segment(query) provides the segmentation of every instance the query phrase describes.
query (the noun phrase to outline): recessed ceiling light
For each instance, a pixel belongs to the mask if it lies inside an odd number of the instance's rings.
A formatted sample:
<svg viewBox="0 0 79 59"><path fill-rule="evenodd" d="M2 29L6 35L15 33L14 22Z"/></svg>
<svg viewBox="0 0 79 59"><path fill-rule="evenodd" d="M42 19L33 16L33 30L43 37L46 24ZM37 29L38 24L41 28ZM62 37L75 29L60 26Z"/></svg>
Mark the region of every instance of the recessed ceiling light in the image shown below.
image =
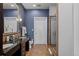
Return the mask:
<svg viewBox="0 0 79 59"><path fill-rule="evenodd" d="M11 3L11 7L14 7L13 3L12 5Z"/></svg>
<svg viewBox="0 0 79 59"><path fill-rule="evenodd" d="M33 7L36 7L36 4L33 4Z"/></svg>

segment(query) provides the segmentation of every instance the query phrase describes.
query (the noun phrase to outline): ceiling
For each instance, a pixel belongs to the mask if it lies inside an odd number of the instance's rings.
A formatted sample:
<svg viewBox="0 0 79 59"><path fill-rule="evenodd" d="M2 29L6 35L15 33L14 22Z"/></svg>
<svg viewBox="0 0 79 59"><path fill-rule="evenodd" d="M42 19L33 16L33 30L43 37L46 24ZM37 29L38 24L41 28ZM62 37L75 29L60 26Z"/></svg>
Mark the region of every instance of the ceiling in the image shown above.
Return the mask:
<svg viewBox="0 0 79 59"><path fill-rule="evenodd" d="M17 9L17 7L15 3L3 3L3 9Z"/></svg>
<svg viewBox="0 0 79 59"><path fill-rule="evenodd" d="M49 9L49 7L50 5L55 6L57 4L55 3L22 3L22 5L23 5L25 9ZM36 5L36 7L33 7L33 5Z"/></svg>
<svg viewBox="0 0 79 59"><path fill-rule="evenodd" d="M22 3L22 5L23 5L25 9L49 9L49 7L50 5L55 6L56 6L56 3ZM16 3L3 3L3 8L6 9L17 9ZM36 5L36 7L32 6L35 5ZM12 5L14 6L11 6Z"/></svg>

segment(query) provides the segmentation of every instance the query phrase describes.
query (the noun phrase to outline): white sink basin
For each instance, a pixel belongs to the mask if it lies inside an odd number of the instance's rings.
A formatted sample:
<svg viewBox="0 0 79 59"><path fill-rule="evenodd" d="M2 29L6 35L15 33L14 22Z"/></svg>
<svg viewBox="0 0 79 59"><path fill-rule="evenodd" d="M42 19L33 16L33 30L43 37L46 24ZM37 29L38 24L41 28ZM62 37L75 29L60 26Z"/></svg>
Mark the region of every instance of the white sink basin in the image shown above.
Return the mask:
<svg viewBox="0 0 79 59"><path fill-rule="evenodd" d="M12 44L3 44L3 49L5 49L10 47L14 44L10 43Z"/></svg>

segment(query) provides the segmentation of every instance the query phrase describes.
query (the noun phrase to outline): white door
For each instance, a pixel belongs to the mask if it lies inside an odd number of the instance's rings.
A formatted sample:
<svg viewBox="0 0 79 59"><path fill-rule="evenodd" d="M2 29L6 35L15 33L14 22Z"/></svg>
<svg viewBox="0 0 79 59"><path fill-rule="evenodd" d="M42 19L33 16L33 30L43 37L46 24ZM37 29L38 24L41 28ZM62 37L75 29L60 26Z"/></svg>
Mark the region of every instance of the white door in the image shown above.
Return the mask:
<svg viewBox="0 0 79 59"><path fill-rule="evenodd" d="M47 44L47 17L34 17L34 44Z"/></svg>

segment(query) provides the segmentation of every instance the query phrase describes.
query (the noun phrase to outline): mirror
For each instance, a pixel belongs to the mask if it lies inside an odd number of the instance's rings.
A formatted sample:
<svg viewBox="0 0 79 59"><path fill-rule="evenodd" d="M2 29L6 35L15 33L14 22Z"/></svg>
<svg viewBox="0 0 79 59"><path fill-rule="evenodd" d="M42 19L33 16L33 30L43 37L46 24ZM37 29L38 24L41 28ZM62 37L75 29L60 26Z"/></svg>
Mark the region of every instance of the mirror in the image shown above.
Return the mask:
<svg viewBox="0 0 79 59"><path fill-rule="evenodd" d="M7 48L12 46L15 42L15 40L16 42L19 36L20 36L19 29L19 21L18 23L19 19L19 14L18 7L16 3L3 3L3 11L4 15L3 13L4 17L4 27L3 40L3 50Z"/></svg>
<svg viewBox="0 0 79 59"><path fill-rule="evenodd" d="M16 4L12 3L5 3L3 4L4 12L4 33L14 32L18 32L18 27L17 29L18 25L18 9Z"/></svg>

